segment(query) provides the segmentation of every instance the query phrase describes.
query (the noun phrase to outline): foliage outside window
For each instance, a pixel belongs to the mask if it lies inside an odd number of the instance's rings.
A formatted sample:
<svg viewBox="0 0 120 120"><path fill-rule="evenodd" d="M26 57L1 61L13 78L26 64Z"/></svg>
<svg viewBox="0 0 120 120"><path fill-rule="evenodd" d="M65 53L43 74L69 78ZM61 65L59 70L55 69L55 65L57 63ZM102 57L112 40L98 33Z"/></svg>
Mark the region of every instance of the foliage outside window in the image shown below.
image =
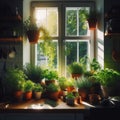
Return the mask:
<svg viewBox="0 0 120 120"><path fill-rule="evenodd" d="M89 5L85 4L84 6L79 3L80 4L72 4L70 5L66 3L61 4L61 3L59 5L59 2L55 3L54 1L52 6L51 2L49 6L49 4L42 4L41 2L40 6L36 4L35 3L33 9L35 14L34 17L38 26L42 26L46 27L50 34L53 41L53 46L52 48L54 52L55 53L51 54L51 47L50 49L47 45L48 52L47 54L43 54L46 53L40 48L45 47L47 46L41 41L37 46L37 54L36 52L37 58L37 64L41 66L44 66L50 68L54 68L58 69L61 72L65 72L68 65L75 61L77 61L77 62L83 57L86 55L89 56L90 47L90 32L88 28L87 17L86 19L86 14L88 14L91 8ZM51 66L49 63L50 61L50 57L52 57L52 62Z"/></svg>

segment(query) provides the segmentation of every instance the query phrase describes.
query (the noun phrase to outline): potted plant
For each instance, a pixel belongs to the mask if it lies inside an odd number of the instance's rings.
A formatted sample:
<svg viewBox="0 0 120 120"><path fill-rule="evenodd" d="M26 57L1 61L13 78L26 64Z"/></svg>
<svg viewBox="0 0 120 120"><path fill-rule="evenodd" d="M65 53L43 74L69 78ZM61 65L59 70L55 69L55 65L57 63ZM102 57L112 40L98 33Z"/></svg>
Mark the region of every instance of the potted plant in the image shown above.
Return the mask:
<svg viewBox="0 0 120 120"><path fill-rule="evenodd" d="M31 80L27 80L25 83L24 88L25 93L24 94L25 100L30 100L32 97L32 93L34 85L34 84Z"/></svg>
<svg viewBox="0 0 120 120"><path fill-rule="evenodd" d="M120 85L120 73L118 71L108 68L104 68L106 69L102 69L95 74L94 75L94 76L98 82L101 82L99 83L103 86L101 87L105 90L103 91L104 93L104 97L112 96L116 96L120 94L116 91L119 91Z"/></svg>
<svg viewBox="0 0 120 120"><path fill-rule="evenodd" d="M68 78L70 79L67 79L66 83L67 87L66 88L67 92L71 92L75 90L75 83L74 85L75 82L73 78Z"/></svg>
<svg viewBox="0 0 120 120"><path fill-rule="evenodd" d="M43 86L42 88L41 84L37 83L35 83L33 88L35 100L36 98L37 100L41 98L42 90L43 92Z"/></svg>
<svg viewBox="0 0 120 120"><path fill-rule="evenodd" d="M66 97L66 101L67 105L74 106L75 104L75 98L76 98L74 94L71 92L67 94Z"/></svg>
<svg viewBox="0 0 120 120"><path fill-rule="evenodd" d="M72 78L76 79L82 75L83 73L83 68L80 63L76 62L74 62L68 66L68 71L71 73L72 77Z"/></svg>
<svg viewBox="0 0 120 120"><path fill-rule="evenodd" d="M95 30L96 28L97 20L97 16L95 11L90 11L90 13L86 14L87 19L89 26L90 31L91 30Z"/></svg>
<svg viewBox="0 0 120 120"><path fill-rule="evenodd" d="M75 81L75 85L78 89L79 95L81 96L81 100L86 101L88 100L88 97L90 89L92 86L92 82L88 80L89 79L83 76L80 78L79 78Z"/></svg>
<svg viewBox="0 0 120 120"><path fill-rule="evenodd" d="M91 62L89 59L89 63L88 63L90 67L90 70L85 70L84 73L85 78L86 77L90 77L91 76L96 72L100 70L101 70L101 66L100 63L95 59L97 58L93 58Z"/></svg>
<svg viewBox="0 0 120 120"><path fill-rule="evenodd" d="M55 83L55 80L59 79L58 78L58 72L56 70L52 70L51 68L51 70L47 69L45 69L43 75L43 76L45 79L45 84L48 85L51 83Z"/></svg>
<svg viewBox="0 0 120 120"><path fill-rule="evenodd" d="M46 85L46 90L48 94L47 94L50 99L57 100L59 99L59 95L60 89L59 85L57 85L53 83L49 84L47 87Z"/></svg>
<svg viewBox="0 0 120 120"><path fill-rule="evenodd" d="M31 64L26 64L24 67L24 72L28 78L29 79L36 83L40 83L42 81L43 77L43 69L39 66Z"/></svg>
<svg viewBox="0 0 120 120"><path fill-rule="evenodd" d="M17 68L14 68L7 70L5 78L6 82L5 83L7 87L6 89L10 91L12 90L12 92L14 96L14 97L17 101L21 101L23 97L24 87L25 79L27 78L23 71Z"/></svg>
<svg viewBox="0 0 120 120"><path fill-rule="evenodd" d="M23 27L24 31L27 36L30 43L34 43L34 44L38 42L39 37L40 33L40 30L37 26L32 20L31 17L27 18L23 23Z"/></svg>

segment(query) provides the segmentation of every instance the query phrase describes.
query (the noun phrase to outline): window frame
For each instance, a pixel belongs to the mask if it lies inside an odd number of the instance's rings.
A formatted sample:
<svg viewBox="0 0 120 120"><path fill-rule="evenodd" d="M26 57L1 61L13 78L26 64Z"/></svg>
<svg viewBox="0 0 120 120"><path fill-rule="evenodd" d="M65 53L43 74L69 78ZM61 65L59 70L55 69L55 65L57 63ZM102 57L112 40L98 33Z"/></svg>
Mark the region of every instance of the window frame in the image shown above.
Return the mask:
<svg viewBox="0 0 120 120"><path fill-rule="evenodd" d="M33 15L30 17L34 18L34 13L35 7L58 7L58 37L51 37L54 39L58 39L59 58L58 62L59 66L59 72L61 76L65 76L65 51L64 53L65 45L65 40L69 39L70 40L74 40L72 39L77 40L77 39L81 40L84 40L89 39L90 47L89 55L90 59L92 59L96 56L95 49L96 42L95 39L96 35L95 37L95 29L94 31L90 31L90 36L76 36L78 37L70 36L71 37L65 36L65 7L90 7L90 10L94 10L95 8L95 2L91 1L63 1L65 2L59 1L33 1L31 2L30 11L30 15ZM30 59L32 60L30 60L32 64L36 64L36 62L35 62L37 59L35 54L36 50L36 45L30 45ZM63 25L63 27L60 26Z"/></svg>

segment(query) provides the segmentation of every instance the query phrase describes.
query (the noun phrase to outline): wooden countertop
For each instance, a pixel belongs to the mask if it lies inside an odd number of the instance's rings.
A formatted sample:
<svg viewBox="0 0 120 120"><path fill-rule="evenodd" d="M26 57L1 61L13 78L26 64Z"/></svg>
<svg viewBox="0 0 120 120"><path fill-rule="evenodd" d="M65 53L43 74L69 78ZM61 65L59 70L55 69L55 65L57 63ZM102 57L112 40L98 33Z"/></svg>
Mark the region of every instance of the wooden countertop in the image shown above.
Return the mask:
<svg viewBox="0 0 120 120"><path fill-rule="evenodd" d="M75 104L74 106L70 106L65 103L67 102L63 102L60 98L58 101L54 101L46 99L35 100L33 99L34 100L25 101L17 103L10 103L6 104L4 109L0 109L0 112L4 111L15 112L21 112L19 111L28 112L39 112L37 111L42 112L62 112L60 111L65 112L84 112L88 110L92 107L95 107L91 105L84 102L81 104Z"/></svg>

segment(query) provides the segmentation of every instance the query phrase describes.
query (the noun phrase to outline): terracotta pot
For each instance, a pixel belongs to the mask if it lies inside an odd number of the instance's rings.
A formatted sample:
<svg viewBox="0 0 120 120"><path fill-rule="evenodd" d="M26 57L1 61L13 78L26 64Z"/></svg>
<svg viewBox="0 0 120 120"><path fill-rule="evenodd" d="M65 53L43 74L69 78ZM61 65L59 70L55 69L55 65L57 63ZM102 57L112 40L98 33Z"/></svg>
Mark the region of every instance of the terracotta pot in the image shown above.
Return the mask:
<svg viewBox="0 0 120 120"><path fill-rule="evenodd" d="M27 36L30 43L34 44L38 42L39 36L39 31L37 30L30 30L28 31L27 32Z"/></svg>
<svg viewBox="0 0 120 120"><path fill-rule="evenodd" d="M32 99L32 91L27 91L29 92L25 92L24 95L25 100L29 100Z"/></svg>
<svg viewBox="0 0 120 120"><path fill-rule="evenodd" d="M72 78L75 79L79 78L81 75L82 74L72 74Z"/></svg>
<svg viewBox="0 0 120 120"><path fill-rule="evenodd" d="M19 102L23 100L23 91L19 90L20 91L15 91L14 93L14 97L17 102Z"/></svg>
<svg viewBox="0 0 120 120"><path fill-rule="evenodd" d="M74 86L68 86L66 89L68 93L73 91L75 88Z"/></svg>
<svg viewBox="0 0 120 120"><path fill-rule="evenodd" d="M96 29L97 19L95 18L90 18L92 19L88 19L89 29L91 30L95 30Z"/></svg>
<svg viewBox="0 0 120 120"><path fill-rule="evenodd" d="M54 100L58 100L59 98L59 91L55 92L49 92L49 98Z"/></svg>
<svg viewBox="0 0 120 120"><path fill-rule="evenodd" d="M80 97L81 95L81 100L83 101L87 101L88 99L88 90L87 90L83 88L80 89L79 87L78 92Z"/></svg>

